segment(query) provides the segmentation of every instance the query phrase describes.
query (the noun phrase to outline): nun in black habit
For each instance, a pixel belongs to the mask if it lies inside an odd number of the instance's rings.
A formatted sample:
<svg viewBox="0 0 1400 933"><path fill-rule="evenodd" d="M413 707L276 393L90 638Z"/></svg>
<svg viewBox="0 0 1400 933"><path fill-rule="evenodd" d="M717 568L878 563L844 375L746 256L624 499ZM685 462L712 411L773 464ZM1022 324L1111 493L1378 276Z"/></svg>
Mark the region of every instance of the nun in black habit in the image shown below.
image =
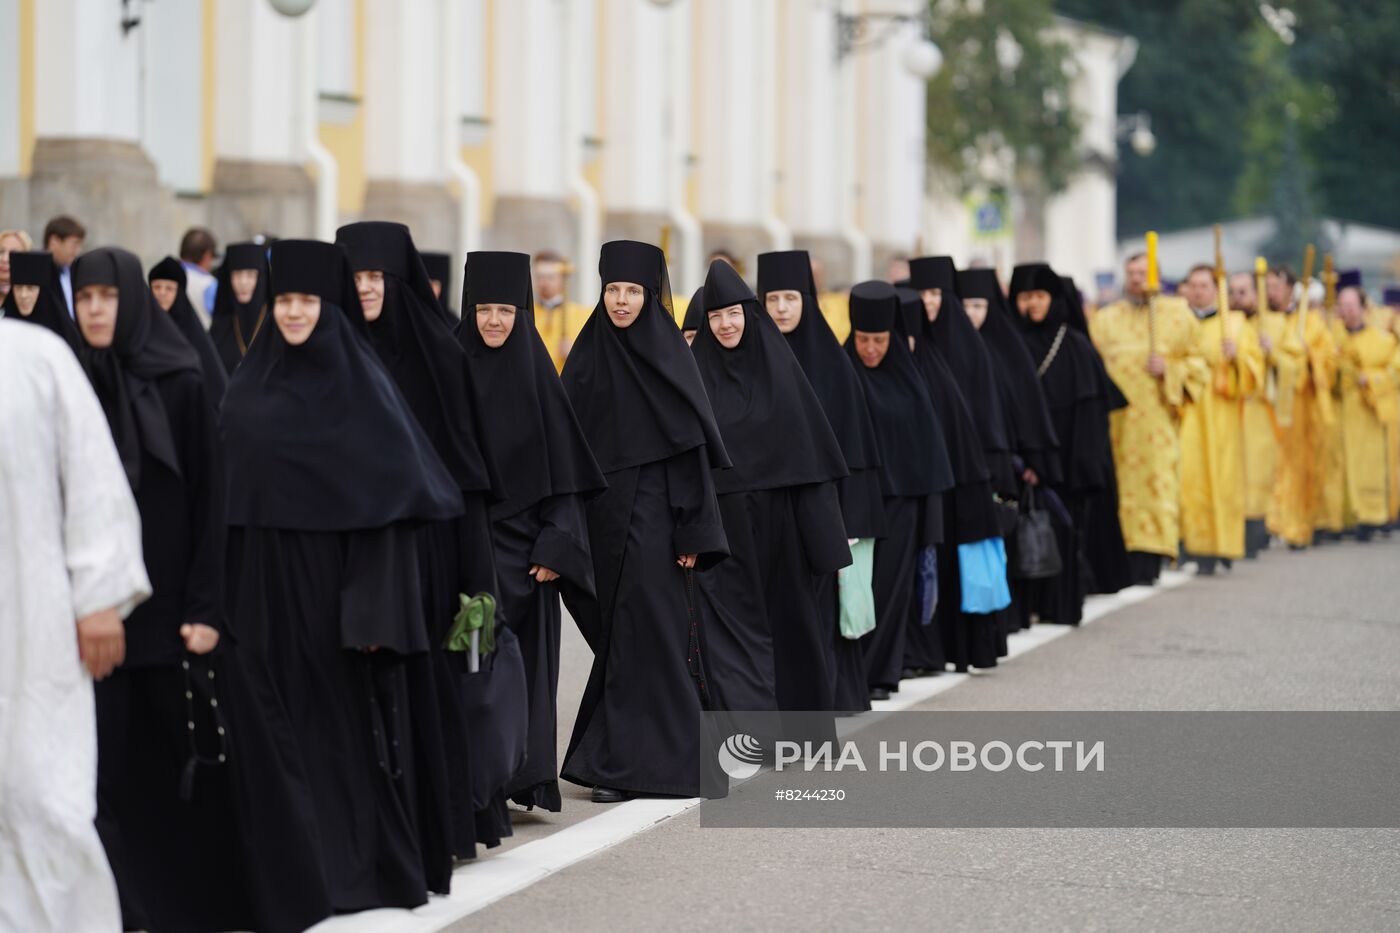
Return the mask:
<svg viewBox="0 0 1400 933"><path fill-rule="evenodd" d="M269 323L268 272L267 246L246 241L227 246L224 261L216 272L216 287L209 334L226 373L231 375L248 352L254 338Z"/></svg>
<svg viewBox="0 0 1400 933"><path fill-rule="evenodd" d="M1005 644L993 614L963 612L959 546L1001 536L998 513L975 421L964 396L942 353L936 352L925 331L913 338L913 354L943 433L954 482L941 496L941 525L925 535L927 539L937 543L936 565L939 591L932 624L925 625L919 616L911 612L904 661L908 677L942 673L949 662L961 673L971 667L988 668L996 665L998 657L1005 654ZM907 333L927 322L924 299L912 289L897 288Z"/></svg>
<svg viewBox="0 0 1400 933"><path fill-rule="evenodd" d="M227 375L211 340L186 294L187 275L180 261L168 255L149 270L148 279L157 305L166 312L198 356L205 383L207 396L216 409L222 398L227 385Z"/></svg>
<svg viewBox="0 0 1400 933"><path fill-rule="evenodd" d="M1007 497L1014 497L1018 487L1018 476L1011 459L1011 443L991 360L957 294L955 265L949 257L921 257L910 260L909 288L919 293L924 305L919 334L942 359L952 373L974 422L981 444L993 491Z"/></svg>
<svg viewBox="0 0 1400 933"><path fill-rule="evenodd" d="M50 253L41 251L23 252L10 252L10 271L12 288L3 301L3 316L45 327L60 336L76 354L81 356L82 344L74 319L69 313L60 282L58 271Z"/></svg>
<svg viewBox="0 0 1400 933"><path fill-rule="evenodd" d="M833 709L832 672L827 669L831 626L818 603L817 579L852 563L835 484L848 474L842 452L813 390L779 330L732 266L720 260L712 261L700 298L704 319L691 346L733 468L715 472L714 482L732 556L700 577L700 590L716 617L705 642L711 696L718 707L731 710L829 711Z"/></svg>
<svg viewBox="0 0 1400 933"><path fill-rule="evenodd" d="M444 310L456 317L449 305L449 300L451 293L451 257L448 253L433 251L419 251L433 292Z"/></svg>
<svg viewBox="0 0 1400 933"><path fill-rule="evenodd" d="M709 702L694 603L694 571L711 568L729 554L710 470L730 465L695 362L674 322L664 256L658 248L629 240L605 243L600 256L601 296L568 357L561 379L609 488L589 503L587 513L597 599L565 599L595 655L561 775L566 780L594 788L593 801L614 802L638 793L696 796L701 786L701 767L718 769L712 755L697 759L702 708Z"/></svg>
<svg viewBox="0 0 1400 933"><path fill-rule="evenodd" d="M206 393L197 356L148 292L137 257L123 250L103 247L81 256L72 269L75 310L84 340L82 359L105 413L141 515L143 557L154 594L125 620L126 654L122 666L95 687L99 748L97 825L119 886L125 928L160 930L299 930L327 915L330 909L322 875L314 858L314 829L304 815L310 796L284 721L276 711L265 716L257 697L270 689L264 668L240 662L234 646L220 643L223 625L224 487L215 413Z"/></svg>
<svg viewBox="0 0 1400 933"><path fill-rule="evenodd" d="M982 302L984 311L978 331L992 359L1009 431L1015 468L1023 483L1022 494L1031 486L1054 496L1062 478L1058 449L1058 440L1035 366L1007 306L995 271L986 267L959 271L957 277L959 295L965 306L972 301ZM1034 614L1048 622L1064 613L1047 614L1044 583L1037 580L1010 580L1014 603L1008 613L1014 628L1029 628ZM1052 521L1063 509L1051 509Z"/></svg>
<svg viewBox="0 0 1400 933"><path fill-rule="evenodd" d="M556 812L561 808L557 761L557 699L561 630L560 587L566 587L581 599L596 598L584 503L607 487L534 322L530 256L512 252L473 252L468 257L462 302L463 322L456 333L468 359L470 376L478 396L493 402L483 410L484 439L501 471L503 498L491 507L501 620L518 638L529 688L527 761L506 786L506 794L519 805Z"/></svg>
<svg viewBox="0 0 1400 933"><path fill-rule="evenodd" d="M273 245L272 320L231 379L220 414L228 480L230 629L241 644L267 662L315 793L311 812L318 830L320 859L337 911L425 903L429 880L419 826L447 823L447 814L419 812L432 801L420 794L417 720L436 717L435 703L409 691L404 661L427 653L434 639L423 620L418 527L457 518L463 512L462 493L374 351L344 251L328 243L288 240Z"/></svg>
<svg viewBox="0 0 1400 933"><path fill-rule="evenodd" d="M942 428L928 394L927 385L909 349L899 294L891 284L871 280L853 287L850 297L851 333L844 346L862 381L881 454L886 533L875 542L873 581L877 622L874 630L862 638L871 699L887 699L890 691L897 690L904 665L906 636L914 609L919 553L942 540L941 495L956 484Z"/></svg>
<svg viewBox="0 0 1400 933"><path fill-rule="evenodd" d="M886 525L883 499L880 452L863 385L851 359L842 348L818 306L810 256L804 249L760 254L758 258L758 296L802 368L841 447L849 474L836 482L847 540L874 539L884 536ZM860 640L844 638L840 630L840 610L837 575L833 573L818 576L818 603L828 632L827 669L833 680L833 709L847 712L869 710L869 692Z"/></svg>
<svg viewBox="0 0 1400 933"><path fill-rule="evenodd" d="M459 595L498 594L489 509L498 484L481 426L484 404L468 374L466 356L453 335L457 321L445 312L434 294L407 226L391 222L360 222L339 228L336 242L346 250L373 347L460 491L465 512L450 521L425 524L418 529L421 585L431 649L429 655L409 660L409 683L425 713L413 723L419 736L421 795L436 802L422 811L431 814L450 800L451 826L444 839L441 825L422 826L430 889L444 894L450 886L451 854L472 858L476 841L493 847L512 831L503 788L474 787L469 774L472 756L490 756L504 751L474 739L468 700L459 694L468 671L462 654L447 655L442 646L460 606ZM429 718L429 689L436 693L440 722ZM470 787L473 804L464 793Z"/></svg>
<svg viewBox="0 0 1400 933"><path fill-rule="evenodd" d="M1085 593L1115 593L1131 582L1131 574L1118 516L1117 486L1109 429L1109 412L1127 403L1112 381L1090 339L1080 306L1067 300L1062 281L1047 264L1035 263L1014 268L1009 296L1022 337L1035 363L1060 442L1059 454L1061 477L1057 489L1070 514L1073 528L1060 541L1063 570L1060 576L1046 583L1042 611L1048 620L1073 624L1081 618ZM1037 322L1028 314L1031 304L1049 305L1047 314Z"/></svg>

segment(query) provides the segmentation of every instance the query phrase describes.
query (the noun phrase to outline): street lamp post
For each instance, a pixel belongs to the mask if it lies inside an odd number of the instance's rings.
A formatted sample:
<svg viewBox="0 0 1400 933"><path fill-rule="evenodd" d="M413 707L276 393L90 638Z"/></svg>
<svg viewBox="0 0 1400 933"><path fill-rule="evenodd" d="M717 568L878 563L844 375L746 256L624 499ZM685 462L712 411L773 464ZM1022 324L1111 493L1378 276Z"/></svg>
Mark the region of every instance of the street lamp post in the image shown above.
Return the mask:
<svg viewBox="0 0 1400 933"><path fill-rule="evenodd" d="M941 68L943 58L940 48L930 39L931 27L927 13L870 12L851 14L836 11L836 61L838 65L857 51L878 47L888 40L902 25L917 24L922 27L922 36L903 50L902 59L905 69L915 77L926 80L936 75ZM871 35L871 28L877 24L885 27L876 34Z"/></svg>

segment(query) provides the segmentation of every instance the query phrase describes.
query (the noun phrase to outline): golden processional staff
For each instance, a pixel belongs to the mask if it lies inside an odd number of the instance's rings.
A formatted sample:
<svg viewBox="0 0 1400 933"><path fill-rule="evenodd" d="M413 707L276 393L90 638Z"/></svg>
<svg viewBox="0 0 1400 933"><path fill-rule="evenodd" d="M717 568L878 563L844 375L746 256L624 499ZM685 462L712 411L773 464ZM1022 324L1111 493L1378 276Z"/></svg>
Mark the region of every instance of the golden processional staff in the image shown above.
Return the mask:
<svg viewBox="0 0 1400 933"><path fill-rule="evenodd" d="M1149 340L1149 359L1157 355L1156 344L1156 330L1155 301L1161 287L1158 260L1158 235L1156 231L1147 231L1146 238L1147 277L1144 291L1147 301Z"/></svg>
<svg viewBox="0 0 1400 933"><path fill-rule="evenodd" d="M1334 267L1334 256L1328 252L1324 257L1322 280L1325 288L1324 299L1324 309L1330 317L1335 309L1337 294L1337 287L1338 277Z"/></svg>
<svg viewBox="0 0 1400 933"><path fill-rule="evenodd" d="M1223 394L1228 391L1230 363L1225 351L1226 343L1236 343L1238 336L1238 327L1232 327L1233 320L1229 315L1229 299L1228 280L1222 246L1222 227L1218 223L1214 225L1215 262L1214 273L1217 289L1217 311L1221 320L1221 346L1223 365L1216 373L1215 381L1217 390Z"/></svg>

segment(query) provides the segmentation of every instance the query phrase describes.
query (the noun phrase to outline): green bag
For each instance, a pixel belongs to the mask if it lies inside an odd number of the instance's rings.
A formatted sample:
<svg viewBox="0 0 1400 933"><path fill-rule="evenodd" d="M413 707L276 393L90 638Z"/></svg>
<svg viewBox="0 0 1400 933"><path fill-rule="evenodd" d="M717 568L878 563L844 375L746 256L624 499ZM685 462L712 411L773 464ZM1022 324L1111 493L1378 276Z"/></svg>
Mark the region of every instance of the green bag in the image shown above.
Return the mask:
<svg viewBox="0 0 1400 933"><path fill-rule="evenodd" d="M840 634L847 639L857 639L873 630L877 624L873 591L873 562L875 542L874 538L859 539L851 546L852 564L838 571L837 583L840 608Z"/></svg>
<svg viewBox="0 0 1400 933"><path fill-rule="evenodd" d="M490 594L482 593L471 598L459 593L460 609L454 618L452 626L443 644L447 651L468 652L471 648L470 634L474 631L479 631L478 648L481 653L488 653L495 650L494 626L495 622L496 601Z"/></svg>

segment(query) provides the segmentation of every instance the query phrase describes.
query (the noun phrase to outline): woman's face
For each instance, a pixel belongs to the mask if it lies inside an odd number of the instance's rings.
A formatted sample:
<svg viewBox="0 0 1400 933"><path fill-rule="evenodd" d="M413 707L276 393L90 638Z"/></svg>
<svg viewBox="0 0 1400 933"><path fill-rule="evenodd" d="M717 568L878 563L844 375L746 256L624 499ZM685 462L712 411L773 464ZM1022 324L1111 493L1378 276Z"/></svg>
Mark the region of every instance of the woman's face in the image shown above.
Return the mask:
<svg viewBox="0 0 1400 933"><path fill-rule="evenodd" d="M803 309L802 294L795 290L779 290L768 292L765 297L765 308L783 334L791 333L800 322Z"/></svg>
<svg viewBox="0 0 1400 933"><path fill-rule="evenodd" d="M384 273L378 269L354 272L354 280L366 321L372 322L378 319L382 313L385 291Z"/></svg>
<svg viewBox="0 0 1400 933"><path fill-rule="evenodd" d="M112 285L89 285L80 289L74 297L75 315L84 340L94 349L104 349L112 346L118 310L119 289Z"/></svg>
<svg viewBox="0 0 1400 933"><path fill-rule="evenodd" d="M163 311L170 312L178 295L178 283L172 280L160 279L154 279L150 284L151 291L157 302Z"/></svg>
<svg viewBox="0 0 1400 933"><path fill-rule="evenodd" d="M1017 308L1020 315L1034 323L1039 324L1047 318L1051 305L1051 297L1048 291L1042 290L1021 291L1017 296Z"/></svg>
<svg viewBox="0 0 1400 933"><path fill-rule="evenodd" d="M869 368L878 367L888 353L891 335L889 331L885 332L874 333L855 331L854 334L856 351L863 365Z"/></svg>
<svg viewBox="0 0 1400 933"><path fill-rule="evenodd" d="M21 316L27 317L31 315L39 297L40 286L29 284L13 285L12 292L14 296L17 308Z"/></svg>
<svg viewBox="0 0 1400 933"><path fill-rule="evenodd" d="M475 312L477 327L484 343L489 347L494 349L502 346L510 336L516 320L517 310L515 306L503 304L477 304Z"/></svg>
<svg viewBox="0 0 1400 933"><path fill-rule="evenodd" d="M922 290L920 294L923 302L927 319L931 322L936 321L941 308L942 298L942 289L934 288Z"/></svg>
<svg viewBox="0 0 1400 933"><path fill-rule="evenodd" d="M965 310L974 327L980 330L985 322L988 312L988 300L984 298L965 298L963 302Z"/></svg>
<svg viewBox="0 0 1400 933"><path fill-rule="evenodd" d="M637 283L623 282L606 283L604 290L604 306L610 320L617 328L629 328L637 319L645 305L645 289Z"/></svg>
<svg viewBox="0 0 1400 933"><path fill-rule="evenodd" d="M259 272L257 269L233 269L230 275L230 282L236 302L240 304L246 304L252 300L257 285Z"/></svg>
<svg viewBox="0 0 1400 933"><path fill-rule="evenodd" d="M707 312L707 322L712 332L722 347L733 350L741 341L745 326L744 310L741 303Z"/></svg>
<svg viewBox="0 0 1400 933"><path fill-rule="evenodd" d="M277 295L274 302L274 320L285 342L290 346L296 347L305 343L313 333L321 313L321 300L320 296L304 293L289 292Z"/></svg>

